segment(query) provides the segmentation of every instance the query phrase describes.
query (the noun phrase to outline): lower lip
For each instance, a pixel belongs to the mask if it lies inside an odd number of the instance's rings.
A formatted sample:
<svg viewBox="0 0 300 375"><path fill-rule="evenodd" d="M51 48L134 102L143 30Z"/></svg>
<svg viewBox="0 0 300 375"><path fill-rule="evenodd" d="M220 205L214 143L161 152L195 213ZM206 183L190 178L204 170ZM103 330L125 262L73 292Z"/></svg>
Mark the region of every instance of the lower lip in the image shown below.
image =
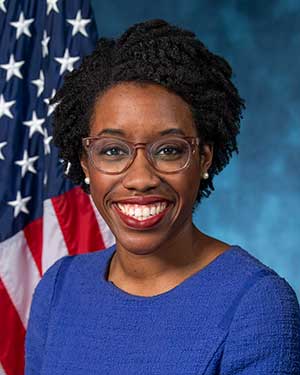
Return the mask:
<svg viewBox="0 0 300 375"><path fill-rule="evenodd" d="M169 210L170 205L168 205L164 211L154 216L152 216L147 219L145 219L141 221L134 218L125 214L118 208L117 204L114 204L115 211L116 211L123 222L128 226L135 229L142 229L151 228L153 227L161 221L165 216Z"/></svg>

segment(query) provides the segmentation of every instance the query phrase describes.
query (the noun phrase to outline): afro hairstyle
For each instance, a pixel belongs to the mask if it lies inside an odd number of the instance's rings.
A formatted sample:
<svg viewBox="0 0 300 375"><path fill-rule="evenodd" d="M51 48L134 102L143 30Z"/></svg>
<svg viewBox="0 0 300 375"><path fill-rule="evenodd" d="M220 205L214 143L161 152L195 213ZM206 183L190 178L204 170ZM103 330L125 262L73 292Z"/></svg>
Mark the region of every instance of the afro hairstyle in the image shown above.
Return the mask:
<svg viewBox="0 0 300 375"><path fill-rule="evenodd" d="M214 151L212 163L209 169L209 178L201 181L195 204L199 203L203 197L208 197L214 188L213 179L228 164L233 152L238 152L237 137L240 130L240 121L245 104L231 80L232 69L225 59L209 51L202 42L198 40L193 32L171 25L163 20L157 19L134 24L117 39L100 38L92 54L84 58L79 68L66 75L63 84L52 101L56 106L53 118L53 137L55 145L59 148L59 155L64 161L63 165L65 172L72 182L81 186L85 192L89 193L89 187L84 181L85 176L81 166L80 161L83 151L82 138L89 136L90 124L96 100L107 90L118 83L127 82L159 84L179 96L187 102L191 110L198 134L203 143L213 144Z"/></svg>

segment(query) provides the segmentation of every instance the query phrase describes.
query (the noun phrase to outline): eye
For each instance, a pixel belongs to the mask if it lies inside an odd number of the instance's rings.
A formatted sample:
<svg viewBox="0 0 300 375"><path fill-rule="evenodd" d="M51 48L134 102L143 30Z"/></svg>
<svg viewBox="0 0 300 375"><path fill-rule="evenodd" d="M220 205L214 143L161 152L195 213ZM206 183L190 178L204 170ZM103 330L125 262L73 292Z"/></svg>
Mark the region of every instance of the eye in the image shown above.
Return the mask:
<svg viewBox="0 0 300 375"><path fill-rule="evenodd" d="M182 150L176 146L165 146L161 147L158 151L159 154L168 154L168 155L172 154L174 154L172 155L177 154L182 152Z"/></svg>
<svg viewBox="0 0 300 375"><path fill-rule="evenodd" d="M111 142L111 141L107 143L107 142L100 141L100 142L94 144L94 148L93 151L94 155L98 158L115 159L125 157L129 155L129 149L122 143Z"/></svg>
<svg viewBox="0 0 300 375"><path fill-rule="evenodd" d="M103 154L109 156L115 156L126 155L129 153L125 150L124 150L117 146L112 146L114 147L107 147L101 150L101 154Z"/></svg>
<svg viewBox="0 0 300 375"><path fill-rule="evenodd" d="M162 157L166 157L179 156L183 154L185 152L184 147L182 144L164 144L157 148L156 153L155 151L155 156Z"/></svg>

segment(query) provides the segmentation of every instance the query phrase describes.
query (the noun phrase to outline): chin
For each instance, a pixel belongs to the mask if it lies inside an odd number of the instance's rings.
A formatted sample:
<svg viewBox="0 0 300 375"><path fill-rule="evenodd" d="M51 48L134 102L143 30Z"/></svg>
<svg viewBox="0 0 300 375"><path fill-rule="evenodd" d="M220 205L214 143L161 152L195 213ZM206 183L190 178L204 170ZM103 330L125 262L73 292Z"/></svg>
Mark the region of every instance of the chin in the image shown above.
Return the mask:
<svg viewBox="0 0 300 375"><path fill-rule="evenodd" d="M120 246L130 253L138 255L144 255L153 253L162 248L164 243L167 242L168 236L167 238L166 233L162 234L158 234L158 233L150 235L146 235L145 233L141 233L140 235L136 234L116 235L116 241L117 247Z"/></svg>

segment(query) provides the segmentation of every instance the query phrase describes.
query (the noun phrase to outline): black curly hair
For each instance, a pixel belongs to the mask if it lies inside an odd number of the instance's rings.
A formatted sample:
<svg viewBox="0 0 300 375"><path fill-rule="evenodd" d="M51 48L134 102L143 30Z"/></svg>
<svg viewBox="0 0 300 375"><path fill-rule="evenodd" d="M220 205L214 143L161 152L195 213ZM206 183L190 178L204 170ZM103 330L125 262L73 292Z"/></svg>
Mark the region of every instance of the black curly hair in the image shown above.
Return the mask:
<svg viewBox="0 0 300 375"><path fill-rule="evenodd" d="M80 67L66 76L63 85L54 98L52 104L57 103L53 121L53 132L54 142L60 150L60 156L64 161L64 169L68 167L68 176L75 184L79 184L85 192L89 193L89 188L84 181L85 176L80 164L80 160L83 150L81 139L89 135L90 120L93 113L96 99L112 86L120 82L155 83L163 86L180 96L189 104L199 135L204 143L212 143L214 147L214 152L212 164L208 171L210 176L206 181L202 178L196 201L200 202L202 197L208 197L213 189L213 178L228 164L233 152L239 152L236 139L240 129L240 121L245 105L236 88L231 81L232 70L228 63L223 58L212 53L196 38L194 33L169 24L163 20L150 20L132 26L118 39L100 38L92 54L84 58Z"/></svg>

